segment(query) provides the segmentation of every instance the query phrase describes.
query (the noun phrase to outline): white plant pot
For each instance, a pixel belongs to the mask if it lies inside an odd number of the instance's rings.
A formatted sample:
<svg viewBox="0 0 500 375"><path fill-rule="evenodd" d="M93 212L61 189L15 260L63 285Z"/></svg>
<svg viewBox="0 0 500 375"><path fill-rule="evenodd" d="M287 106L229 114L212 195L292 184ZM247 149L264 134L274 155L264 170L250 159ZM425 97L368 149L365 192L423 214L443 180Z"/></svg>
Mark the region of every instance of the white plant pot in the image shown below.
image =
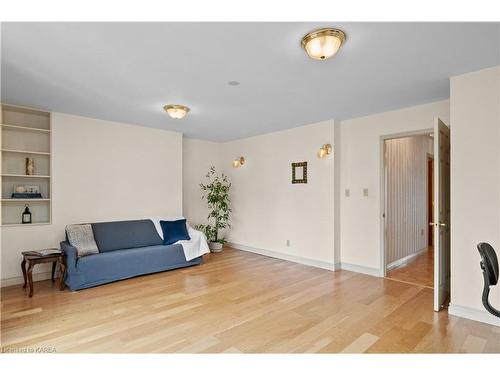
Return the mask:
<svg viewBox="0 0 500 375"><path fill-rule="evenodd" d="M216 253L221 252L223 249L223 244L219 242L209 242L209 248L211 252Z"/></svg>

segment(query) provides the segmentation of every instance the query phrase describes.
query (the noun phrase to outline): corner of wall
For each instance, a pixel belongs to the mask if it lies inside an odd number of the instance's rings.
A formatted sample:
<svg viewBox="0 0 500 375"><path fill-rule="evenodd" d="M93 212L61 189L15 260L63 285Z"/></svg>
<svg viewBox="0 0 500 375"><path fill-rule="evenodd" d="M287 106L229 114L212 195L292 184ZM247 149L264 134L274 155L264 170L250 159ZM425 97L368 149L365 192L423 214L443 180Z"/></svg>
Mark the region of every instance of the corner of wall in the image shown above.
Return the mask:
<svg viewBox="0 0 500 375"><path fill-rule="evenodd" d="M342 153L341 144L341 123L338 119L333 121L334 133L333 155L334 159L334 263L340 267L341 257L341 193L340 189L341 185L341 157Z"/></svg>

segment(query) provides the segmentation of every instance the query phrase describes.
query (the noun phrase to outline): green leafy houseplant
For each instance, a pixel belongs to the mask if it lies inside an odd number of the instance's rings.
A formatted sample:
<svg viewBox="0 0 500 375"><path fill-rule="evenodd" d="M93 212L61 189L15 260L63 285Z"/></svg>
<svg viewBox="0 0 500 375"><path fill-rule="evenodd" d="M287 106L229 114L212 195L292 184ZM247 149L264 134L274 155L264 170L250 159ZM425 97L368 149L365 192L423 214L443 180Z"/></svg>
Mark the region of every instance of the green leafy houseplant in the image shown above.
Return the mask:
<svg viewBox="0 0 500 375"><path fill-rule="evenodd" d="M209 242L214 242L224 244L226 239L222 238L219 238L219 231L230 227L229 215L231 211L230 205L229 191L231 187L231 184L225 174L218 174L214 166L211 166L206 176L207 183L199 183L203 194L202 199L206 200L210 211L207 218L210 224L205 225L199 225L195 228L204 232Z"/></svg>

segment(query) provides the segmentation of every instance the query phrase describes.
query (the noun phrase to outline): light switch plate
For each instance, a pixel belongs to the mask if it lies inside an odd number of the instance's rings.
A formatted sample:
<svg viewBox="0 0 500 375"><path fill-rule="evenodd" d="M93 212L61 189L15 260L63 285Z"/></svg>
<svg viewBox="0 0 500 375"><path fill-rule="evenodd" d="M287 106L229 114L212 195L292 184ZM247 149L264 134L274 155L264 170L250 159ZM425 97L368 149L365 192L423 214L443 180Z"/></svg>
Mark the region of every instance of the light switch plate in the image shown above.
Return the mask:
<svg viewBox="0 0 500 375"><path fill-rule="evenodd" d="M346 197L350 197L350 189L345 189L345 195Z"/></svg>
<svg viewBox="0 0 500 375"><path fill-rule="evenodd" d="M363 191L363 195L366 197L368 197L369 193L368 195L368 188L364 188Z"/></svg>

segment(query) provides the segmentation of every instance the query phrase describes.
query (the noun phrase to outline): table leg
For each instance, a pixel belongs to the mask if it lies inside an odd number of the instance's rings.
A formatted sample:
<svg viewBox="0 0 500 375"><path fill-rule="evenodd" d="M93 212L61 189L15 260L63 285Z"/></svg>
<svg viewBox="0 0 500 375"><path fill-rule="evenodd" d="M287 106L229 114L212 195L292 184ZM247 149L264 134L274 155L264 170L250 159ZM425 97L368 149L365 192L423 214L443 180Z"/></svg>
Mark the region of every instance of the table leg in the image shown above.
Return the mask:
<svg viewBox="0 0 500 375"><path fill-rule="evenodd" d="M55 281L54 274L55 276L55 271L57 262L55 261L53 262L52 263L51 279L52 283L53 282Z"/></svg>
<svg viewBox="0 0 500 375"><path fill-rule="evenodd" d="M26 266L26 261L23 257L23 260L21 264L22 271L23 275L24 282L23 287L25 289L27 285L27 278L26 269L25 264Z"/></svg>
<svg viewBox="0 0 500 375"><path fill-rule="evenodd" d="M65 289L64 277L65 271L66 265L65 267L64 261L61 261L59 262L60 266L59 284L59 288L61 291Z"/></svg>
<svg viewBox="0 0 500 375"><path fill-rule="evenodd" d="M30 262L27 263L29 264L27 273L29 285L30 288L29 297L32 297L34 291L32 273L33 267L34 265Z"/></svg>

